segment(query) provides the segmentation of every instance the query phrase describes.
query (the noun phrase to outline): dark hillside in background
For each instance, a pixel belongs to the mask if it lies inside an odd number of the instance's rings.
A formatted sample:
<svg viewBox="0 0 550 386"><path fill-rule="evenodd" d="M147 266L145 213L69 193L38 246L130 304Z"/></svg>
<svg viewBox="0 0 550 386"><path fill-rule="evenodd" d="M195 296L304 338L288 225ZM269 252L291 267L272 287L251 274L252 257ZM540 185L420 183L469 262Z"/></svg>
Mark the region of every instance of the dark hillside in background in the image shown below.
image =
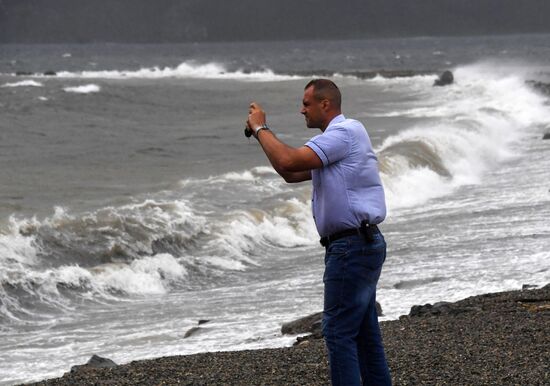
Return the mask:
<svg viewBox="0 0 550 386"><path fill-rule="evenodd" d="M77 42L166 42L256 40L325 39L408 36L503 34L550 32L550 0L349 0L342 2L323 0L241 0L237 1L201 0L0 0L0 42L33 43Z"/></svg>

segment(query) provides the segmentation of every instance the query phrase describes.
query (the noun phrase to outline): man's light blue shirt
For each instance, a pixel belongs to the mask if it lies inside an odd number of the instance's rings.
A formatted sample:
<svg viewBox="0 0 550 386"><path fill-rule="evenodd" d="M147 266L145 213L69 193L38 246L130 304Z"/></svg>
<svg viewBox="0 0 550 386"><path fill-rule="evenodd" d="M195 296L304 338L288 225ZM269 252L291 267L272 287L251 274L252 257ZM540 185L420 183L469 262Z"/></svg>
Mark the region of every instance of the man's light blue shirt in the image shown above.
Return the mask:
<svg viewBox="0 0 550 386"><path fill-rule="evenodd" d="M377 224L383 221L386 215L384 191L379 174L377 158L372 148L371 142L365 127L358 121L351 119L347 119L342 115L338 115L329 124L323 133L314 137L305 144L317 154L323 163L323 168L311 170L313 183L312 204L313 216L320 236L327 236L336 232L346 229L359 227L362 220L366 220L371 224Z"/></svg>

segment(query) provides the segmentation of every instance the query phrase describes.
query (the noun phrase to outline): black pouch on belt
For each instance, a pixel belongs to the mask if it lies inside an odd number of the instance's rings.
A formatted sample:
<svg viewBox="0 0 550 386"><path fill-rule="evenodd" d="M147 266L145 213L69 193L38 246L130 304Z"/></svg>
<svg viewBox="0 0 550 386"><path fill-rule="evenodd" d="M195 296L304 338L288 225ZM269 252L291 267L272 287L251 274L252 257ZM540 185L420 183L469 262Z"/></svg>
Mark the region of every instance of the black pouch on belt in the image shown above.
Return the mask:
<svg viewBox="0 0 550 386"><path fill-rule="evenodd" d="M368 224L367 220L363 220L361 223L361 232L366 242L370 242L374 241L375 226Z"/></svg>

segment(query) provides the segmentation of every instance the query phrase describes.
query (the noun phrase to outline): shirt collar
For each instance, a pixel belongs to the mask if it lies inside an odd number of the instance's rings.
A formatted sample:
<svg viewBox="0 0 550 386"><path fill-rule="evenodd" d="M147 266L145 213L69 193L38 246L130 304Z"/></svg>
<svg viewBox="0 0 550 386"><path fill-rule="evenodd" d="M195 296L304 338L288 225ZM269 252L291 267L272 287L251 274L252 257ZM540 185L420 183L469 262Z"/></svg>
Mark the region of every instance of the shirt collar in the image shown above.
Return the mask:
<svg viewBox="0 0 550 386"><path fill-rule="evenodd" d="M325 131L331 128L331 126L335 125L342 122L346 119L343 114L340 114L338 115L332 119L325 130Z"/></svg>

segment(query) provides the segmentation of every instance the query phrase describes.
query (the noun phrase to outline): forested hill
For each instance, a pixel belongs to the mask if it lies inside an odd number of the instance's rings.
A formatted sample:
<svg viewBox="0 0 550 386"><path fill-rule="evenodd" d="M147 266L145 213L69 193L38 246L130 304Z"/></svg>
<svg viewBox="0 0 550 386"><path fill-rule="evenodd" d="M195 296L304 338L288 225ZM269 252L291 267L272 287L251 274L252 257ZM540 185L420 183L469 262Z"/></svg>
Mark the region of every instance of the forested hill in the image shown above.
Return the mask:
<svg viewBox="0 0 550 386"><path fill-rule="evenodd" d="M339 2L332 0L86 0L0 0L0 42L40 43L45 42L166 42L193 41L264 40L352 38L403 36L466 35L550 32L550 0L347 0Z"/></svg>

